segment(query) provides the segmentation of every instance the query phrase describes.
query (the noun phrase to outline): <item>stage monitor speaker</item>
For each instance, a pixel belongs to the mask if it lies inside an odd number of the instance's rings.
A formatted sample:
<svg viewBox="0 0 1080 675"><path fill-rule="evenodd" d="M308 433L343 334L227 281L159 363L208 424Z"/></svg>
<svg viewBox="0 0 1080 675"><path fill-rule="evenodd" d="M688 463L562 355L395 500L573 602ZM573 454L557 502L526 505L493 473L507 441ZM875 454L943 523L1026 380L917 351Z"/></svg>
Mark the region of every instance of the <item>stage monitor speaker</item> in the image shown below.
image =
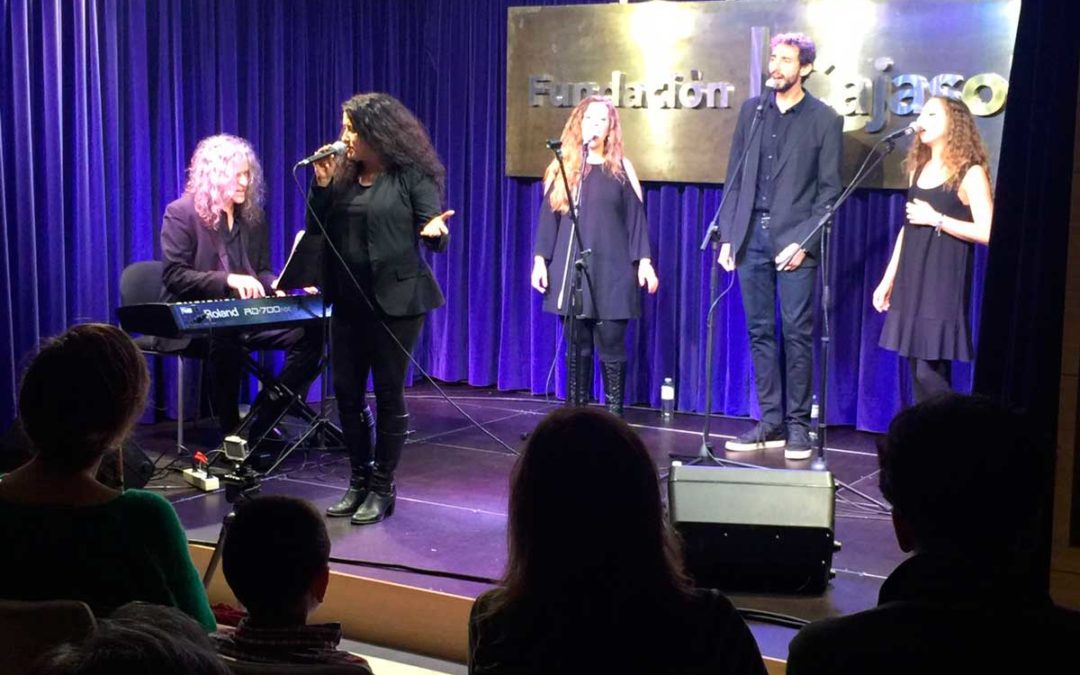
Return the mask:
<svg viewBox="0 0 1080 675"><path fill-rule="evenodd" d="M33 456L30 440L24 432L20 421L16 419L6 432L0 438L0 473L7 473L19 467ZM125 488L142 488L148 483L154 471L153 463L139 446L132 439L123 443L124 462L123 471ZM103 458L97 474L97 479L111 487L119 488L118 452L108 452Z"/></svg>
<svg viewBox="0 0 1080 675"><path fill-rule="evenodd" d="M685 466L675 463L669 474L669 512L672 524L683 540L687 570L698 586L743 591L761 591L818 594L824 592L830 578L834 543L834 482L830 472Z"/></svg>

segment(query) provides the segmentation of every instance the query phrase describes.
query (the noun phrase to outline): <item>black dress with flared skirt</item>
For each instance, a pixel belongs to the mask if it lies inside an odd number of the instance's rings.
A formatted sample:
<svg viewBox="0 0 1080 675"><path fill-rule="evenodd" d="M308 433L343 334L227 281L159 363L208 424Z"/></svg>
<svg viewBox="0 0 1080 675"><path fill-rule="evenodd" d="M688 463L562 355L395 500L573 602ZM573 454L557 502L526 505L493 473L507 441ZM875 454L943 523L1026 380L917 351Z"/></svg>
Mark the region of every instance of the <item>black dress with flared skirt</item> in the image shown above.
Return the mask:
<svg viewBox="0 0 1080 675"><path fill-rule="evenodd" d="M907 357L928 360L972 361L973 353L969 316L974 245L931 227L915 225L905 221L902 246L888 311L879 345ZM908 192L908 200L921 199L946 216L968 222L973 220L970 208L960 200L957 190L942 185L928 189L919 187L917 174Z"/></svg>

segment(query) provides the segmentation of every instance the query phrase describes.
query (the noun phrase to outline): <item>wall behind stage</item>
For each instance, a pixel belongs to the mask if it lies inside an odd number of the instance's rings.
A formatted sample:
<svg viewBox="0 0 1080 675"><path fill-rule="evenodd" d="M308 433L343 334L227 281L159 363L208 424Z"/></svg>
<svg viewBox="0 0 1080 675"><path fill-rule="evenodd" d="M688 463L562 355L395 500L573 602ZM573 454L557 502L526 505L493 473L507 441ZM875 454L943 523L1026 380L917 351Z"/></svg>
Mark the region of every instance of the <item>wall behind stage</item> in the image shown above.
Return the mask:
<svg viewBox="0 0 1080 675"><path fill-rule="evenodd" d="M449 253L428 256L447 297L447 306L431 314L416 354L438 379L543 392L559 335L554 318L540 312L540 296L530 290L531 244L542 190L536 180L504 177L505 64L508 5L556 3L493 0L303 1L88 0L84 2L0 0L0 310L3 350L0 354L0 425L13 418L18 379L28 353L45 337L81 320L114 321L120 271L129 262L156 257L161 212L182 191L185 165L198 139L218 131L251 139L266 171L273 260L280 266L292 234L302 228L303 201L290 176L289 166L338 132L341 102L356 91L383 90L398 96L426 122L447 170L447 205L456 210ZM705 324L710 256L697 251L702 232L719 203L721 189L693 184L645 184L645 199L661 289L645 299L643 320L632 323L628 400L656 405L662 378L674 376L680 410L701 411L704 404ZM904 215L902 193L864 190L840 210L835 227L829 421L880 431L909 394L906 368L876 345L883 319L870 306L870 295L880 277ZM718 309L713 389L714 411L735 416L756 413L744 321L737 284ZM956 386L969 389L972 370L964 364L953 372ZM702 152L728 152L702 138ZM978 307L982 284L977 282L973 306ZM979 251L976 274L981 279L983 251Z"/></svg>

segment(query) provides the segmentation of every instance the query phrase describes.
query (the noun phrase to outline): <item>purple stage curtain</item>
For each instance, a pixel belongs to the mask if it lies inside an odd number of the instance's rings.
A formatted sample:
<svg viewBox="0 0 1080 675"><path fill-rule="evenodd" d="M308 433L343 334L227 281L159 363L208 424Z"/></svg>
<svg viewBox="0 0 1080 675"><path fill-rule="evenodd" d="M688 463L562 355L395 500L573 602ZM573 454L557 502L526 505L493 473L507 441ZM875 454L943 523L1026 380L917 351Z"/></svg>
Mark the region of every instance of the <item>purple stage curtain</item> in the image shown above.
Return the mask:
<svg viewBox="0 0 1080 675"><path fill-rule="evenodd" d="M161 213L183 188L185 164L199 138L223 131L251 139L266 172L273 261L279 265L303 218L303 201L290 176L290 165L338 133L341 102L357 91L382 90L397 96L424 120L447 167L447 206L455 209L449 253L429 256L448 305L430 315L416 357L438 379L542 393L559 338L555 318L540 312L540 297L530 290L531 243L541 196L538 181L504 176L505 78L507 6L544 3L519 0L278 1L116 0L0 0L0 215L4 225L0 248L0 307L6 348L0 356L0 424L12 420L21 366L41 339L81 320L114 321L120 272L127 263L157 257ZM630 326L631 366L627 384L629 401L657 405L662 378L675 378L678 410L701 411L704 406L705 323L710 258L696 248L721 196L716 185L645 184L645 200L661 291L645 299L643 318ZM876 345L883 319L869 303L903 216L903 194L893 191L861 191L839 212L835 232L829 422L880 431L910 394L906 366ZM712 407L716 413L747 416L756 412L745 327L737 283L717 311ZM972 370L965 363L954 370L955 386L969 390ZM979 250L976 275L980 280L984 251Z"/></svg>

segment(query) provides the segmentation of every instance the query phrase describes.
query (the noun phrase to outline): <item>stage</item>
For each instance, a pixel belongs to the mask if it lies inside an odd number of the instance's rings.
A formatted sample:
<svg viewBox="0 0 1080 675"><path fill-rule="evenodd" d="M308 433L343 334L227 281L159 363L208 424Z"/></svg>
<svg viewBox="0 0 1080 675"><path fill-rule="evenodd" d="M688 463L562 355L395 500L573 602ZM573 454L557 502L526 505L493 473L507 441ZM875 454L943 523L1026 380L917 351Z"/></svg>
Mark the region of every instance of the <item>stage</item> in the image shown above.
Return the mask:
<svg viewBox="0 0 1080 675"><path fill-rule="evenodd" d="M500 576L506 557L505 535L508 481L515 457L454 410L429 384L407 390L412 432L397 473L398 503L393 518L367 528L349 525L348 519L327 519L338 571L471 597L488 588L487 583L375 568L359 563L366 561L493 579ZM809 620L849 613L875 606L880 583L905 556L897 549L888 516L848 502L867 503L858 495L842 487L837 496L836 539L843 544L832 560L836 575L823 596L729 593L738 607L773 612ZM513 449L523 447L523 437L558 400L460 385L442 385L455 402ZM337 500L347 480L348 463L342 452L297 451L261 483L264 494L288 494L308 499L322 509ZM656 409L630 407L625 417L645 441L662 477L666 477L670 453L695 454L700 444L703 416L677 413L671 423L664 423ZM229 505L223 492L203 493L185 486L177 469L154 478L148 487L161 490L174 504L191 541L214 543ZM836 479L878 500L874 436L847 428L829 428L827 462ZM175 456L175 423L139 426L135 440L164 468ZM761 623L751 625L765 655L783 659L794 630ZM781 449L737 454L736 460L773 468L808 469L810 461L786 462ZM748 420L714 416L711 428L717 445L752 424ZM212 419L187 426L187 446L203 450L214 437ZM173 467L187 468L188 460L182 460Z"/></svg>

